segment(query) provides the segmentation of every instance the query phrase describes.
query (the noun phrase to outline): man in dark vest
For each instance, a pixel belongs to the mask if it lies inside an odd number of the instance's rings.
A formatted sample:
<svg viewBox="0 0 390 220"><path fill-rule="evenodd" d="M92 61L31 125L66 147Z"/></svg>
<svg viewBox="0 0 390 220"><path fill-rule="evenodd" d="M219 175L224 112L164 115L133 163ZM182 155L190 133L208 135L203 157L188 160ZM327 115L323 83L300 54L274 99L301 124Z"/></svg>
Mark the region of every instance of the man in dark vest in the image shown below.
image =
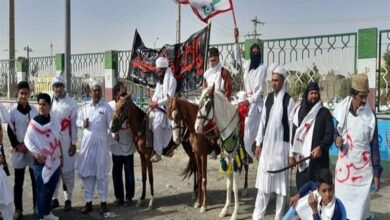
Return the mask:
<svg viewBox="0 0 390 220"><path fill-rule="evenodd" d="M253 215L253 219L263 219L271 193L276 193L276 208L275 219L281 219L284 206L286 202L286 198L288 191L288 171L272 174L267 173L267 171L280 169L284 167L288 166L289 148L290 137L289 116L292 111L294 106L294 102L286 91L285 82L287 75L286 69L282 66L271 65L269 70L272 74L272 83L273 91L267 97L263 108L259 130L256 139L256 147L255 154L256 158L260 158L257 172L256 187L258 191Z"/></svg>
<svg viewBox="0 0 390 220"><path fill-rule="evenodd" d="M290 164L295 162L311 155L310 159L298 165L298 171L296 174L296 183L299 190L307 181L314 181L317 172L322 169L329 169L329 148L333 142L334 130L332 116L329 110L322 106L322 102L320 98L319 88L318 84L313 82L308 85L304 93L300 102L295 106L294 111L292 137L292 147L290 155Z"/></svg>

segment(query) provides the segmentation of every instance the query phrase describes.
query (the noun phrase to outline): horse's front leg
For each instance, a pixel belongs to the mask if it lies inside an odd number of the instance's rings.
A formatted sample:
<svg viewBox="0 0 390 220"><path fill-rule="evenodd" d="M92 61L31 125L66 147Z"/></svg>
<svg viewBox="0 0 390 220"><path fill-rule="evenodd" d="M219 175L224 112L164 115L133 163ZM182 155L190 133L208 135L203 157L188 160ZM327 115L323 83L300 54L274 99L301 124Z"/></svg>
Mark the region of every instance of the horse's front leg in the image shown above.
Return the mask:
<svg viewBox="0 0 390 220"><path fill-rule="evenodd" d="M239 206L239 202L238 185L238 178L239 172L233 172L233 189L235 202L234 211L230 219L233 220L237 219L237 217Z"/></svg>
<svg viewBox="0 0 390 220"><path fill-rule="evenodd" d="M231 197L232 185L233 175L231 174L226 174L226 183L227 188L226 201L224 208L221 211L219 215L221 218L226 216L228 207L230 205L231 201Z"/></svg>
<svg viewBox="0 0 390 220"><path fill-rule="evenodd" d="M201 158L201 169L202 175L201 173L202 179L202 183L201 181L202 187L202 192L201 190L202 198L202 205L200 211L202 213L206 212L207 208L207 155L202 155Z"/></svg>
<svg viewBox="0 0 390 220"><path fill-rule="evenodd" d="M149 202L148 209L153 209L154 198L154 194L153 171L153 166L151 160L150 162L151 154L147 154L150 155L146 157L146 161L148 172L149 182L150 186L151 198Z"/></svg>

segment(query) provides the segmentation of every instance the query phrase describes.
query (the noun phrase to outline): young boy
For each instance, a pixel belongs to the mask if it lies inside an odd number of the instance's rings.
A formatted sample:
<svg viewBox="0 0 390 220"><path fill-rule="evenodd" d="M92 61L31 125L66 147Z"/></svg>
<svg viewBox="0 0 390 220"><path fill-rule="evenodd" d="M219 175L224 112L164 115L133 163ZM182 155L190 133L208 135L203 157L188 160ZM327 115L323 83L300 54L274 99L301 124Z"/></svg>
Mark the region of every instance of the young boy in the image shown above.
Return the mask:
<svg viewBox="0 0 390 220"><path fill-rule="evenodd" d="M24 143L25 134L29 123L38 113L35 107L29 104L30 87L27 81L22 81L17 84L17 95L18 103L9 110L9 119L7 131L12 148L12 152L10 161L14 169L15 180L14 191L14 199L15 209L14 220L20 220L23 216L23 189L25 169L27 166L30 175L32 187L33 201L33 208L35 213L36 201L36 186L34 174L32 167L33 163L33 158L31 154Z"/></svg>
<svg viewBox="0 0 390 220"><path fill-rule="evenodd" d="M328 220L337 220L345 218L345 209L341 201L337 199L334 195L334 185L332 176L331 172L327 169L323 169L318 172L317 182L311 181L308 182L300 188L298 193L294 196L290 198L290 205L295 208L297 213L301 219Z"/></svg>

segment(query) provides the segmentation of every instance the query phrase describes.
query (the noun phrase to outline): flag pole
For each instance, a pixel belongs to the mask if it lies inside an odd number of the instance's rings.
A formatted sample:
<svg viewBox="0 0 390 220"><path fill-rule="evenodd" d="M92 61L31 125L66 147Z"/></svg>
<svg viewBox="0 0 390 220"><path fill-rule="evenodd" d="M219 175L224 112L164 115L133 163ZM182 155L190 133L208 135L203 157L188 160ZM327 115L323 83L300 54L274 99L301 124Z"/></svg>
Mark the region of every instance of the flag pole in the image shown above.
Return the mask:
<svg viewBox="0 0 390 220"><path fill-rule="evenodd" d="M243 73L242 67L242 63L241 54L240 48L238 42L239 44L239 36L235 37L237 36L234 36L235 39L236 49L237 49L237 53L240 53L236 55L239 60L240 64L240 73ZM232 10L232 14L234 25L234 35L235 35L236 29L238 33L238 29L236 19L235 13L233 5L233 2L231 1Z"/></svg>

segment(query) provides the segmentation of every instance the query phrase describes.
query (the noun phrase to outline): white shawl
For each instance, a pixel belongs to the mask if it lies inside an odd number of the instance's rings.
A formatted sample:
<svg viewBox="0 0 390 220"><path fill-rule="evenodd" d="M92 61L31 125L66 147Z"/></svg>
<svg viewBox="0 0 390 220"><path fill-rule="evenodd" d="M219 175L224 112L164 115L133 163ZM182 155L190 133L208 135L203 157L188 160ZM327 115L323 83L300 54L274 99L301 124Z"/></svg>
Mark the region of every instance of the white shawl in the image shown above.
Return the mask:
<svg viewBox="0 0 390 220"><path fill-rule="evenodd" d="M305 157L308 157L311 153L312 141L315 122L316 117L319 111L322 107L322 101L318 101L309 112L302 121L298 128L299 121L298 114L299 116L299 111L301 107L301 101L297 106L294 111L293 123L297 128L294 138L292 149L292 152L298 154L299 160ZM306 160L306 161L298 166L299 171L301 172L306 169L309 165L310 160Z"/></svg>
<svg viewBox="0 0 390 220"><path fill-rule="evenodd" d="M42 155L45 159L45 163L44 167L42 171L42 178L44 183L48 182L53 174L57 169L60 165L60 158L61 154L60 147L60 126L52 116L50 122L42 126L34 120L31 120L27 129L26 135L24 141L25 144L28 149L33 152Z"/></svg>
<svg viewBox="0 0 390 220"><path fill-rule="evenodd" d="M283 114L283 100L286 90L284 85L283 88L279 91L277 95L274 99L274 102L271 108L268 122L266 131L264 135L263 145L263 155L267 158L263 162L265 166L265 170L276 170L282 168L286 161L280 161L273 156L276 154L282 153L283 149L279 149L283 147L283 138L284 130L281 118Z"/></svg>
<svg viewBox="0 0 390 220"><path fill-rule="evenodd" d="M336 128L338 132L344 139L346 142L347 128L347 122L346 120L348 116L351 104L352 98L349 96L342 101L337 105L333 113L333 115L337 121L338 123L336 127ZM374 134L376 123L375 116L372 110L367 103L366 105L359 107L356 112L358 116L359 117L371 128L370 131L370 142L372 139Z"/></svg>

